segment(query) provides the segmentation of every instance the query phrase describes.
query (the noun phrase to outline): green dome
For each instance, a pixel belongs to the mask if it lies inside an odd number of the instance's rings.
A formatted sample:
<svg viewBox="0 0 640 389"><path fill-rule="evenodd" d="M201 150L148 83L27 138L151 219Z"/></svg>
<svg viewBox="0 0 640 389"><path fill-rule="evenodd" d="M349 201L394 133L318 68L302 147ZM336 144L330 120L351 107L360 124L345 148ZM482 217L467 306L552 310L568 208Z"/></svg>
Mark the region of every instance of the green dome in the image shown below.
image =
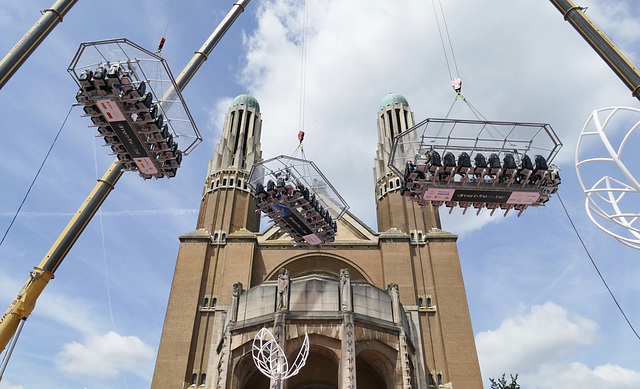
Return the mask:
<svg viewBox="0 0 640 389"><path fill-rule="evenodd" d="M380 104L379 111L381 111L387 106L394 104L401 104L407 107L409 107L409 105L405 97L400 94L396 93L390 93L383 98Z"/></svg>
<svg viewBox="0 0 640 389"><path fill-rule="evenodd" d="M231 104L230 107L234 107L237 105L246 105L250 107L252 107L256 109L256 111L260 112L260 106L257 100L257 99L250 95L246 94L241 94L234 99Z"/></svg>

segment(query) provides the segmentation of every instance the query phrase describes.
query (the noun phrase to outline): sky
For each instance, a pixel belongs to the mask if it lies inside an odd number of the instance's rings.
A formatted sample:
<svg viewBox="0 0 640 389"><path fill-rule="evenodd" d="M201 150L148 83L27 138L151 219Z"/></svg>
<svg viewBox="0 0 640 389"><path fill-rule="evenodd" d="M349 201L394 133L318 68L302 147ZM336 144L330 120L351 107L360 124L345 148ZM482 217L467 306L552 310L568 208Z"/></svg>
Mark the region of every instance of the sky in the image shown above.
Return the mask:
<svg viewBox="0 0 640 389"><path fill-rule="evenodd" d="M380 100L391 91L406 96L417 122L430 117L444 117L455 98L431 2L420 0L397 2L370 0L307 0L307 26L303 28L304 2L291 0L253 0L183 92L186 101L204 140L184 161L175 179L145 181L132 172L125 174L56 273L27 322L2 381L0 389L69 388L142 388L150 385L181 234L194 230L208 161L221 134L223 120L232 98L245 92L258 98L263 120L262 151L265 158L294 152L300 127L306 132L305 151L350 205L352 213L376 230L372 165L377 144L376 115ZM485 388L491 378L517 373L524 388L640 388L639 340L630 328L601 281L572 226L572 222L631 324L640 328L638 251L620 243L594 226L585 212L585 197L576 175L574 155L581 129L594 110L612 106L640 107L639 102L549 2L496 0L478 2L442 1L464 95L489 120L550 123L565 145L554 162L562 168L559 196L554 195L545 207L528 209L521 217L442 211L442 228L458 235L458 247ZM163 54L174 74L178 74L232 6L232 1L178 0L173 13L174 0L112 1L98 9L93 2L79 2L0 92L0 200L0 233L4 234L75 100L76 86L66 70L81 42L124 37L153 51L166 30ZM99 141L78 108L73 108L47 161L0 250L0 306L7 307L113 159ZM580 5L636 64L640 58L640 6L633 0L581 0ZM6 54L53 2L42 0L0 3L0 53ZM458 102L449 117L473 120L472 112ZM624 157L632 174L638 158L629 147ZM304 32L306 36L306 77L301 77ZM627 130L615 128L610 137L618 143ZM617 174L607 169L589 172L595 177ZM591 144L580 149L598 154L598 147ZM629 201L630 212L637 212L637 202ZM561 198L573 222L564 213Z"/></svg>

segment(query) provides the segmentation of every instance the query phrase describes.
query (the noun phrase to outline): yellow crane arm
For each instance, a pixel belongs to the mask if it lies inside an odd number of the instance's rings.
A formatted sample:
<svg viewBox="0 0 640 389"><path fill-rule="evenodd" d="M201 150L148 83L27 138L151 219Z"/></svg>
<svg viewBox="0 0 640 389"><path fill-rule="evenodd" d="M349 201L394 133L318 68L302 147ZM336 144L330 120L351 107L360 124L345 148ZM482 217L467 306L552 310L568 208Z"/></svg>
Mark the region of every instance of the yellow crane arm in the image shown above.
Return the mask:
<svg viewBox="0 0 640 389"><path fill-rule="evenodd" d="M31 272L30 277L4 314L0 319L0 351L4 349L15 332L20 320L28 317L34 309L37 299L47 284L53 277L55 271L62 262L67 253L84 230L86 226L108 195L123 172L121 163L116 159L102 177L68 224L39 265Z"/></svg>
<svg viewBox="0 0 640 389"><path fill-rule="evenodd" d="M569 22L605 62L612 70L627 86L632 91L632 95L640 100L640 71L622 51L588 18L584 12L585 8L577 6L570 0L551 0L551 3L562 13L565 20Z"/></svg>

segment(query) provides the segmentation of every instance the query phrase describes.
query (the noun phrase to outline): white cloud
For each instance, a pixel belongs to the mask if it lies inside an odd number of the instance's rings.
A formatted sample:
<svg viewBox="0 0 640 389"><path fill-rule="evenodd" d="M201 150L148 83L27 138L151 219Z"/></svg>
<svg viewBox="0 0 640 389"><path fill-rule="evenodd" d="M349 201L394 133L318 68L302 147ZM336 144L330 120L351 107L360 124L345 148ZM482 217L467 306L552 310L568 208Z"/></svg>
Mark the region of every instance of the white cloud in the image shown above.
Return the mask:
<svg viewBox="0 0 640 389"><path fill-rule="evenodd" d="M490 215L491 211L487 209L483 209L479 215L476 215L477 210L471 207L463 216L462 210L459 208L454 208L452 213L449 215L449 208L441 207L440 212L442 224L445 230L456 234L462 237L467 233L476 230L478 230L490 223L497 223L505 219L503 216L504 212L496 211L493 216ZM512 213L510 217L516 214Z"/></svg>
<svg viewBox="0 0 640 389"><path fill-rule="evenodd" d="M480 362L484 377L497 377L506 372L523 373L534 371L541 365L578 347L588 345L596 338L597 324L592 320L578 316L570 317L565 309L551 302L545 304L533 306L528 314L505 319L498 329L476 334L476 340Z"/></svg>
<svg viewBox="0 0 640 389"><path fill-rule="evenodd" d="M129 371L144 377L148 376L152 367L151 363L155 356L154 350L135 336L122 336L112 331L102 336L90 336L84 344L74 342L66 344L56 358L56 367L69 375L91 377L97 379L115 379L122 371Z"/></svg>
<svg viewBox="0 0 640 389"><path fill-rule="evenodd" d="M592 344L596 338L597 326L592 320L579 316L570 317L565 309L551 302L540 305L533 306L528 313L505 319L497 330L477 333L476 341L483 377L487 380L499 377L503 374L519 374L519 383L525 388L542 388L559 387L565 389L577 389L611 387L627 389L640 387L640 372L632 370L613 364L600 365L592 369L582 362L562 363L555 360L561 356L565 356L580 347Z"/></svg>
<svg viewBox="0 0 640 389"><path fill-rule="evenodd" d="M565 364L543 365L534 375L523 375L519 381L523 383L526 387L537 388L549 388L554 387L566 389L578 389L601 388L610 387L618 389L634 389L640 387L640 372L624 368L617 365L608 364L596 367L592 370L583 363L575 363Z"/></svg>

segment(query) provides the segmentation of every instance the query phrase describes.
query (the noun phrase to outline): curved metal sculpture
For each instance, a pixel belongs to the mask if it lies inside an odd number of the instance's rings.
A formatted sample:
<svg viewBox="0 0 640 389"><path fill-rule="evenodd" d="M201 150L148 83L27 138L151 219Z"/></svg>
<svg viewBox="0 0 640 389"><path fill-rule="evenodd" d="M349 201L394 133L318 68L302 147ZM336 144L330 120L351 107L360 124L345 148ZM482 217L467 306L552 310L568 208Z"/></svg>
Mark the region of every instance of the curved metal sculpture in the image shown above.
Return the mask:
<svg viewBox="0 0 640 389"><path fill-rule="evenodd" d="M638 141L631 136L640 126L640 109L624 107L608 107L594 111L585 124L578 139L575 156L578 179L586 196L585 205L588 216L596 226L622 243L633 248L640 249L640 228L635 224L640 218L640 208L638 204L640 189L640 184L626 165L622 154L626 146L629 150L627 157L635 152Z"/></svg>
<svg viewBox="0 0 640 389"><path fill-rule="evenodd" d="M302 346L296 358L290 367L284 351L277 342L269 330L263 327L256 335L252 347L252 354L255 365L266 376L277 381L279 387L281 381L296 375L305 364L309 353L309 340L308 335L306 332Z"/></svg>

